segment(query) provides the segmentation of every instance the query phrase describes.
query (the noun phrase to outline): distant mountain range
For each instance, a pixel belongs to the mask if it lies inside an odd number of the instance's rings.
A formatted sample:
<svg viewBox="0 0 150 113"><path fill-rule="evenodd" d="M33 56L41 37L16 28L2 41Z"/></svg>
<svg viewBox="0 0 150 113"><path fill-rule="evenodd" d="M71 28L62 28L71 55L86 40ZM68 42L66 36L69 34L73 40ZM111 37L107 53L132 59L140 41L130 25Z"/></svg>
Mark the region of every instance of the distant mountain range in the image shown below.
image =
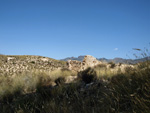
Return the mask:
<svg viewBox="0 0 150 113"><path fill-rule="evenodd" d="M111 62L118 63L131 64L135 64L139 62L144 62L142 61L150 60L150 57L144 57L146 58L134 59L129 59L117 58L111 59L101 58L97 58L97 60L104 62L108 62L106 63ZM72 60L83 61L83 60L85 56L83 55L84 56L72 57L68 57L60 60L65 61Z"/></svg>
<svg viewBox="0 0 150 113"><path fill-rule="evenodd" d="M65 61L72 60L83 61L83 60L85 56L80 56L76 57L69 57L62 59L59 60Z"/></svg>

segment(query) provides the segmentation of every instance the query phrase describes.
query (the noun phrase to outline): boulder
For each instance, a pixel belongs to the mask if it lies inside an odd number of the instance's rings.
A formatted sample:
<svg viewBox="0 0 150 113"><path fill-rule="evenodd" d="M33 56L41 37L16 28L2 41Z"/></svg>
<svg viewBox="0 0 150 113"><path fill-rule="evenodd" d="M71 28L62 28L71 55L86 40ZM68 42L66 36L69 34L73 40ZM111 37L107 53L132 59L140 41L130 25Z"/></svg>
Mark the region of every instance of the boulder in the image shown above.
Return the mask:
<svg viewBox="0 0 150 113"><path fill-rule="evenodd" d="M84 70L88 68L89 67L93 67L101 63L101 62L96 59L95 57L88 55L86 55L83 60L82 62L74 60L68 60L68 69L79 72Z"/></svg>
<svg viewBox="0 0 150 113"><path fill-rule="evenodd" d="M7 57L7 61L9 61L15 59L14 57Z"/></svg>
<svg viewBox="0 0 150 113"><path fill-rule="evenodd" d="M93 67L101 63L100 61L99 61L94 57L90 55L86 55L83 60L82 62L81 69L82 70L84 70L89 67Z"/></svg>

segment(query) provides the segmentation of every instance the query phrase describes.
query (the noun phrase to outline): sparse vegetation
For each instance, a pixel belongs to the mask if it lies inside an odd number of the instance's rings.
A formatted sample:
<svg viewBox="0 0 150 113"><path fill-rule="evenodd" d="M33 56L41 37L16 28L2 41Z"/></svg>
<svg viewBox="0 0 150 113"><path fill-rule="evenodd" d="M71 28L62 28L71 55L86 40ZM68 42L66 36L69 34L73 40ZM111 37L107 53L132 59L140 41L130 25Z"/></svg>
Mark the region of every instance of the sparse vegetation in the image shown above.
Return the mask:
<svg viewBox="0 0 150 113"><path fill-rule="evenodd" d="M36 70L39 71L44 72L48 72L62 68L66 68L67 67L67 63L65 61L61 61L50 58L39 56L31 56L25 55L21 56L17 55L19 56L7 55L0 55L0 74L3 75L11 76L15 74L20 74L26 72L31 72Z"/></svg>
<svg viewBox="0 0 150 113"><path fill-rule="evenodd" d="M67 77L72 76L77 76L76 73L71 71L67 69L61 69L55 70L51 72L47 71L48 72L42 72L35 70L31 72L26 72L12 76L6 76L1 74L0 79L0 109L1 113L149 113L150 109L150 65L150 61L144 61L146 62L139 63L135 65L135 68L129 67L131 66L125 68L125 71L122 71L122 69L116 66L121 66L124 64L119 64L117 65L112 63L107 65L108 64L101 64L96 66L92 68L88 68L82 72L78 73L78 78L76 81L69 83L65 83ZM1 56L4 61L6 59L2 56Z"/></svg>

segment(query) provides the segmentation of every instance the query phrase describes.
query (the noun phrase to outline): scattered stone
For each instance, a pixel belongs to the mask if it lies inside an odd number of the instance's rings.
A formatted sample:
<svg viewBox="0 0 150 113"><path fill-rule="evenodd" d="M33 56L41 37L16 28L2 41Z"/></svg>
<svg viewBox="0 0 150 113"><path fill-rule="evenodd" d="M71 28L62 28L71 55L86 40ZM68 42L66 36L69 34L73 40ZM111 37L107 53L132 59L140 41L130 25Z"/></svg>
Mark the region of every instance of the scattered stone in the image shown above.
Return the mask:
<svg viewBox="0 0 150 113"><path fill-rule="evenodd" d="M88 55L86 55L83 60L82 62L74 60L68 60L68 68L71 70L79 72L84 70L88 68L89 67L93 67L101 63L101 62L96 59L95 57Z"/></svg>
<svg viewBox="0 0 150 113"><path fill-rule="evenodd" d="M74 81L76 78L77 80L77 76L69 76L67 77L66 78L65 84L66 83L70 83Z"/></svg>
<svg viewBox="0 0 150 113"><path fill-rule="evenodd" d="M16 58L12 57L7 57L7 61L9 61Z"/></svg>

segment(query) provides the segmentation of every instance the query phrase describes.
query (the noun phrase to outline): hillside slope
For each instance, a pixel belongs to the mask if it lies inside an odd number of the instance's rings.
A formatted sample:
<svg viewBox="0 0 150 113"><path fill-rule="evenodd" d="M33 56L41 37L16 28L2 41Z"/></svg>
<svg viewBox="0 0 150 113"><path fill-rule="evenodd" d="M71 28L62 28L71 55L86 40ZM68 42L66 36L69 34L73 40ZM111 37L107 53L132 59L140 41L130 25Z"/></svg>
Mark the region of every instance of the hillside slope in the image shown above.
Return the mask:
<svg viewBox="0 0 150 113"><path fill-rule="evenodd" d="M63 61L56 60L51 58L39 56L22 55L18 56L20 55L0 55L0 74L3 75L11 75L20 73L25 72L29 72L35 70L41 71L42 72L46 71L49 72L56 69L66 68L67 66L67 62Z"/></svg>

